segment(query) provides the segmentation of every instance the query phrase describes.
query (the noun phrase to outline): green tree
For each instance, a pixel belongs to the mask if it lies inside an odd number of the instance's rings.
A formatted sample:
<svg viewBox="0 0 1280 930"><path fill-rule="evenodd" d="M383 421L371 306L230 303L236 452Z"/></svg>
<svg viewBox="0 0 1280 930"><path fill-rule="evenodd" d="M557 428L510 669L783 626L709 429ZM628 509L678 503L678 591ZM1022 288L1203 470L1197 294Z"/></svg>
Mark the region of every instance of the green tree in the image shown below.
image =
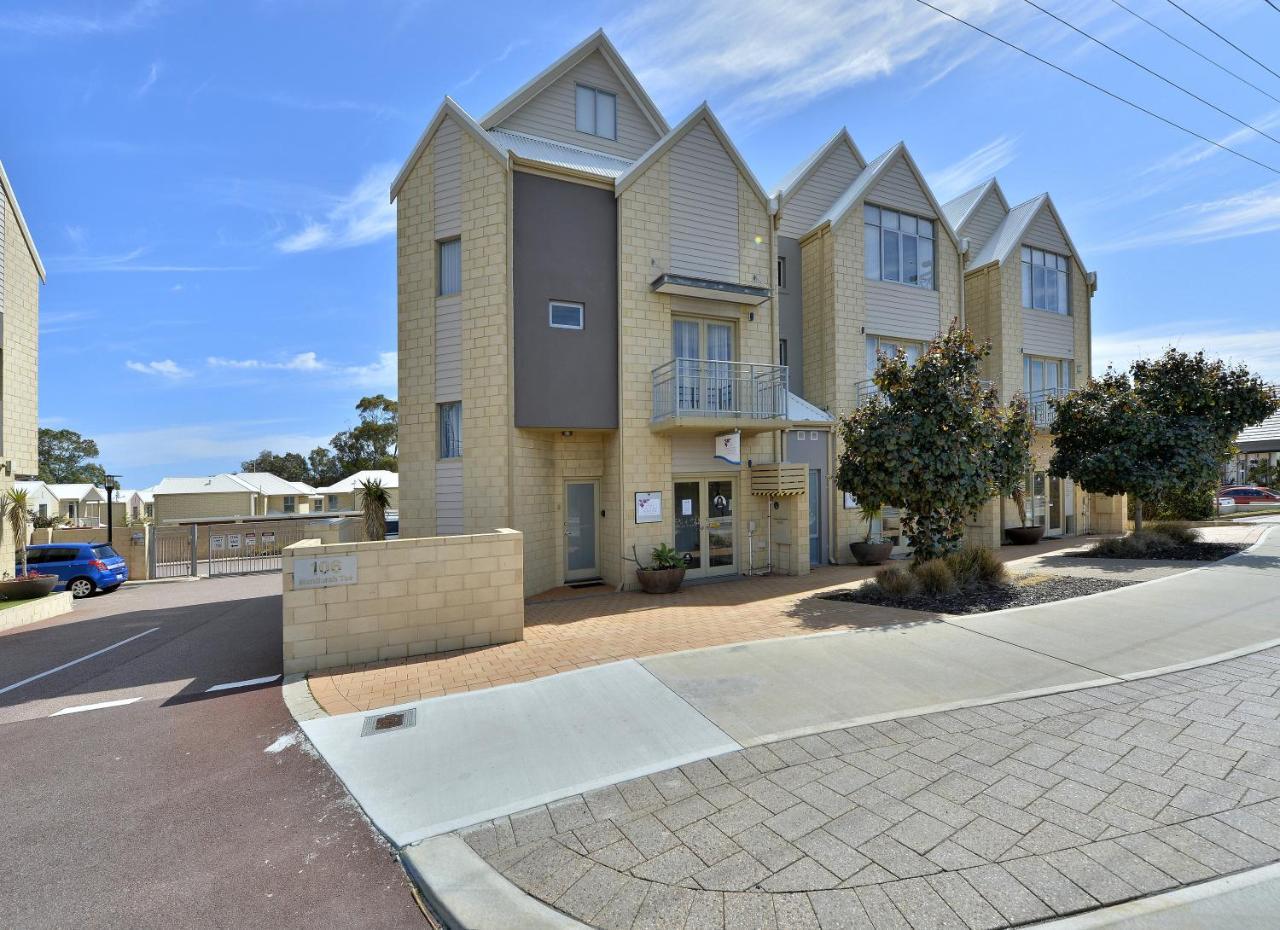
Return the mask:
<svg viewBox="0 0 1280 930"><path fill-rule="evenodd" d="M990 351L990 346L977 347L970 332L955 327L931 346L913 366L901 352L883 361L873 378L880 393L841 421L842 448L837 477L838 488L855 496L865 512L892 506L904 510L903 525L918 562L942 556L961 547L966 523L992 497L1009 493L1029 467L1033 425L1025 404L1001 407L996 394L978 379L982 360Z"/></svg>
<svg viewBox="0 0 1280 930"><path fill-rule="evenodd" d="M361 470L397 470L398 402L380 394L360 399L356 406L360 422L354 427L336 434L330 442L340 470L344 476Z"/></svg>
<svg viewBox="0 0 1280 930"><path fill-rule="evenodd" d="M325 487L340 481L344 476L335 458L331 449L319 445L308 454L307 460L310 483L318 487Z"/></svg>
<svg viewBox="0 0 1280 930"><path fill-rule="evenodd" d="M1052 475L1071 478L1086 492L1111 495L1128 494L1134 499L1135 527L1142 530L1145 504L1191 494L1219 480L1221 465L1241 429L1263 420L1280 409L1280 402L1272 389L1245 368L1206 358L1203 352L1190 354L1170 348L1158 359L1134 361L1127 372L1109 371L1055 402L1054 451L1049 470Z"/></svg>
<svg viewBox="0 0 1280 930"><path fill-rule="evenodd" d="M241 462L241 470L245 472L268 472L288 481L309 482L311 477L308 461L301 454L294 452L278 455L266 449L253 459Z"/></svg>
<svg viewBox="0 0 1280 930"><path fill-rule="evenodd" d="M1280 482L1280 465L1260 461L1255 463L1249 468L1248 479L1252 484L1264 487L1271 487Z"/></svg>
<svg viewBox="0 0 1280 930"><path fill-rule="evenodd" d="M72 429L59 429L39 428L38 435L39 480L51 483L90 483L102 486L106 480L106 472L102 465L91 460L100 454L98 445Z"/></svg>

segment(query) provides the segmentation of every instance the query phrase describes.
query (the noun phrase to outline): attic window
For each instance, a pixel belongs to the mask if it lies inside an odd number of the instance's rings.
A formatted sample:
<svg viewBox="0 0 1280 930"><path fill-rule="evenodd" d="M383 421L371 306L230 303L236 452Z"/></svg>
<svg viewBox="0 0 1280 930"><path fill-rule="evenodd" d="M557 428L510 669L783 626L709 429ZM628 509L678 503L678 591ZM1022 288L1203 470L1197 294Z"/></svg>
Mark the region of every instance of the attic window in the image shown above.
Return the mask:
<svg viewBox="0 0 1280 930"><path fill-rule="evenodd" d="M576 127L578 131L609 139L616 140L616 94L581 85L576 85Z"/></svg>

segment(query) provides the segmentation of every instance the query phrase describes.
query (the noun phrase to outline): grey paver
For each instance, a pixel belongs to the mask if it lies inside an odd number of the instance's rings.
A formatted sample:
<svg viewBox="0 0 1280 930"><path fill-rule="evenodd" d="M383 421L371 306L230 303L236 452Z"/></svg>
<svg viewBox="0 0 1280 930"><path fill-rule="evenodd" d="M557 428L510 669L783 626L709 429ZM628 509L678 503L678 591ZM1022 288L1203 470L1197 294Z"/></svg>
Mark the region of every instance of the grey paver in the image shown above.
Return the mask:
<svg viewBox="0 0 1280 930"><path fill-rule="evenodd" d="M554 802L548 805L548 811L554 824L556 832L560 833L593 823L595 819L581 795L569 798Z"/></svg>
<svg viewBox="0 0 1280 930"><path fill-rule="evenodd" d="M1069 849L1049 854L1045 858L1051 865L1102 904L1113 904L1139 896L1138 890L1077 849Z"/></svg>
<svg viewBox="0 0 1280 930"><path fill-rule="evenodd" d="M1006 920L961 875L954 872L948 872L925 877L925 881L940 895L971 930L990 930L1006 926Z"/></svg>
<svg viewBox="0 0 1280 930"><path fill-rule="evenodd" d="M695 794L679 801L667 807L656 811L655 815L669 830L676 831L696 821L716 812L716 808L709 802L700 796Z"/></svg>
<svg viewBox="0 0 1280 930"><path fill-rule="evenodd" d="M898 878L911 878L939 872L939 866L908 848L896 840L886 835L880 835L863 844L858 850Z"/></svg>
<svg viewBox="0 0 1280 930"><path fill-rule="evenodd" d="M823 830L817 830L796 841L796 846L842 880L847 879L867 865L871 861L852 847Z"/></svg>
<svg viewBox="0 0 1280 930"><path fill-rule="evenodd" d="M678 846L633 868L631 873L638 878L668 884L676 884L704 869L706 865L699 857L686 847Z"/></svg>
<svg viewBox="0 0 1280 930"><path fill-rule="evenodd" d="M750 930L780 930L776 921L772 895L765 893L740 892L724 894L725 924L727 928Z"/></svg>
<svg viewBox="0 0 1280 930"><path fill-rule="evenodd" d="M1053 912L1004 868L998 865L988 865L966 870L960 874L994 907L1010 922L1020 923L1052 916Z"/></svg>
<svg viewBox="0 0 1280 930"><path fill-rule="evenodd" d="M752 887L772 873L747 852L743 851L693 875L694 880L702 889L720 891L742 891Z"/></svg>
<svg viewBox="0 0 1280 930"><path fill-rule="evenodd" d="M902 916L886 893L881 885L870 885L855 889L858 897L873 927L877 930L911 930L909 923Z"/></svg>
<svg viewBox="0 0 1280 930"><path fill-rule="evenodd" d="M590 857L595 861L620 871L626 871L644 861L646 857L627 839L623 838L615 843L590 853Z"/></svg>
<svg viewBox="0 0 1280 930"><path fill-rule="evenodd" d="M912 815L889 829L886 833L917 853L924 854L952 835L955 831L953 827L927 814L921 812Z"/></svg>
<svg viewBox="0 0 1280 930"><path fill-rule="evenodd" d="M593 917L593 924L603 930L630 930L637 914L649 892L650 884L633 878L627 878L601 910Z"/></svg>
<svg viewBox="0 0 1280 930"><path fill-rule="evenodd" d="M957 832L953 838L954 842L989 861L995 861L1022 838L1022 834L984 817L979 817Z"/></svg>
<svg viewBox="0 0 1280 930"><path fill-rule="evenodd" d="M822 930L809 896L802 893L791 894L784 893L773 895L773 899L775 914L780 930Z"/></svg>
<svg viewBox="0 0 1280 930"><path fill-rule="evenodd" d="M807 834L829 822L829 817L810 805L802 802L787 809L763 822L763 825L786 840L791 841L799 838Z"/></svg>
<svg viewBox="0 0 1280 930"><path fill-rule="evenodd" d="M686 888L649 883L649 891L640 907L631 930L683 930L687 919L696 898L696 893Z"/></svg>
<svg viewBox="0 0 1280 930"><path fill-rule="evenodd" d="M934 930L966 930L966 924L923 878L917 878L885 884L882 888L900 913L912 927L927 928Z"/></svg>
<svg viewBox="0 0 1280 930"><path fill-rule="evenodd" d="M734 840L770 871L778 871L802 857L802 853L792 844L761 824L746 830L736 836Z"/></svg>
<svg viewBox="0 0 1280 930"><path fill-rule="evenodd" d="M589 922L606 906L623 887L627 880L625 876L609 868L599 865L595 865L573 884L555 903L558 908L581 920Z"/></svg>
<svg viewBox="0 0 1280 930"><path fill-rule="evenodd" d="M652 814L646 814L633 819L619 821L618 826L620 830L633 845L646 857L656 856L678 845L680 840Z"/></svg>
<svg viewBox="0 0 1280 930"><path fill-rule="evenodd" d="M725 835L708 820L702 820L688 825L677 832L677 837L707 865L712 865L738 852L741 848Z"/></svg>
<svg viewBox="0 0 1280 930"><path fill-rule="evenodd" d="M893 823L865 808L859 808L834 820L825 827L828 832L850 845L856 848L888 829Z"/></svg>
<svg viewBox="0 0 1280 930"><path fill-rule="evenodd" d="M1064 914L1096 906L1099 902L1043 859L1034 856L1004 863L1005 869L1056 913Z"/></svg>
<svg viewBox="0 0 1280 930"><path fill-rule="evenodd" d="M710 822L728 836L732 837L739 833L768 819L772 814L754 800L749 798L744 799L719 811L708 818Z"/></svg>
<svg viewBox="0 0 1280 930"><path fill-rule="evenodd" d="M1144 861L1129 850L1114 841L1108 840L1086 845L1079 850L1134 887L1146 894L1167 890L1177 883L1154 866Z"/></svg>
<svg viewBox="0 0 1280 930"><path fill-rule="evenodd" d="M724 908L724 896L722 892L699 891L695 893L694 901L687 918L684 930L726 930Z"/></svg>
<svg viewBox="0 0 1280 930"><path fill-rule="evenodd" d="M761 882L760 887L763 891L776 892L794 892L831 889L841 885L841 878L833 874L813 859L806 856L787 866Z"/></svg>
<svg viewBox="0 0 1280 930"><path fill-rule="evenodd" d="M817 918L821 930L867 930L873 926L856 891L851 889L822 892L814 892L807 896Z"/></svg>

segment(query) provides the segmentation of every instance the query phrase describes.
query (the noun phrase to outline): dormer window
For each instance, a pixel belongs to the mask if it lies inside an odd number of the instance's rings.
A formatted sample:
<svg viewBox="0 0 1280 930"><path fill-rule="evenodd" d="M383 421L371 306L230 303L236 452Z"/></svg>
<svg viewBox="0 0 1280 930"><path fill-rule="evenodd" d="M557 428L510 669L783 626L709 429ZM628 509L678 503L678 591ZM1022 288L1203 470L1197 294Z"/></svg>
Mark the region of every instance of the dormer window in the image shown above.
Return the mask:
<svg viewBox="0 0 1280 930"><path fill-rule="evenodd" d="M617 139L616 124L616 94L581 85L576 85L576 130L582 132L613 140Z"/></svg>
<svg viewBox="0 0 1280 930"><path fill-rule="evenodd" d="M1039 309L1064 314L1070 314L1069 285L1070 266L1068 257L1024 246L1021 250L1022 303L1025 308Z"/></svg>
<svg viewBox="0 0 1280 930"><path fill-rule="evenodd" d="M864 207L865 233L864 255L866 277L878 280L895 282L925 289L934 289L934 225L931 220L872 205L867 203Z"/></svg>

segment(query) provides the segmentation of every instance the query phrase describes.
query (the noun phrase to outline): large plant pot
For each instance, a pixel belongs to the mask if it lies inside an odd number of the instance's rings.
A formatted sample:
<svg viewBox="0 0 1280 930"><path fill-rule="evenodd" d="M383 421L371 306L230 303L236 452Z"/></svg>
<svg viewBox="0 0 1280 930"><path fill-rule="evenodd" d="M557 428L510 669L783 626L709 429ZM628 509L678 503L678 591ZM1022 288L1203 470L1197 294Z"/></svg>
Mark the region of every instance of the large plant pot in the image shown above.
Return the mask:
<svg viewBox="0 0 1280 930"><path fill-rule="evenodd" d="M885 542L873 543L865 542L853 542L849 544L851 553L859 565L869 566L882 564L889 559L892 553L893 542Z"/></svg>
<svg viewBox="0 0 1280 930"><path fill-rule="evenodd" d="M32 578L25 578L0 581L0 600L22 600L42 597L48 595L58 583L58 577L54 575L43 575Z"/></svg>
<svg viewBox="0 0 1280 930"><path fill-rule="evenodd" d="M636 569L637 578L643 591L650 594L668 594L676 592L681 586L686 574L686 569L682 567L667 569Z"/></svg>
<svg viewBox="0 0 1280 930"><path fill-rule="evenodd" d="M1009 543L1016 545L1034 545L1042 539L1045 529L1042 525L1020 527L1009 527L1004 530Z"/></svg>

